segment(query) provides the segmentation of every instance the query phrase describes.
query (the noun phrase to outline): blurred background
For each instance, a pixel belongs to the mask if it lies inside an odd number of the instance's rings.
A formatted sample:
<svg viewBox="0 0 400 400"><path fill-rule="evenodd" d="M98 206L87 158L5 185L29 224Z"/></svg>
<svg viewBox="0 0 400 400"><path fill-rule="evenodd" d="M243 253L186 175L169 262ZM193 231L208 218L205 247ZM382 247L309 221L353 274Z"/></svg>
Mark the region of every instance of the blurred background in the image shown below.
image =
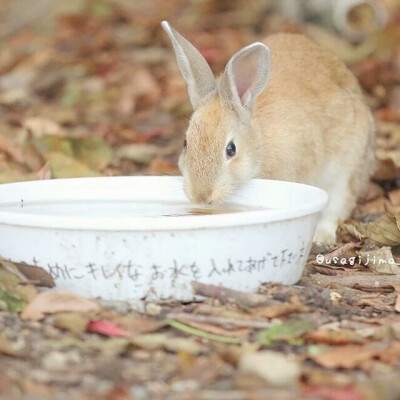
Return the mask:
<svg viewBox="0 0 400 400"><path fill-rule="evenodd" d="M383 185L396 186L400 168L400 0L249 0L245 1L233 0L133 0L0 0L0 183L22 180L84 176L132 174L177 174L176 161L182 146L184 132L192 110L187 97L186 86L177 68L170 43L159 22L166 19L199 48L216 73L221 72L230 56L242 46L276 32L301 32L334 51L356 74L376 117L379 135L377 156L379 161L374 178Z"/></svg>

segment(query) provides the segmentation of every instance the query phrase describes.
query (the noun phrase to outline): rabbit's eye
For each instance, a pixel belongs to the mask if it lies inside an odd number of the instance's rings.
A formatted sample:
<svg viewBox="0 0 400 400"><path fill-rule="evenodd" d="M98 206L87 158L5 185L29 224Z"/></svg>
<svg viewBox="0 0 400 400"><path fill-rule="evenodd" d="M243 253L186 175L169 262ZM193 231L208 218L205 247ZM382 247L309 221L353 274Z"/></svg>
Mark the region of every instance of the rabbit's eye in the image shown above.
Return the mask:
<svg viewBox="0 0 400 400"><path fill-rule="evenodd" d="M187 148L187 140L184 140L183 147L184 150L188 149Z"/></svg>
<svg viewBox="0 0 400 400"><path fill-rule="evenodd" d="M227 145L226 150L226 154L228 158L232 158L236 153L236 147L233 141L230 141Z"/></svg>

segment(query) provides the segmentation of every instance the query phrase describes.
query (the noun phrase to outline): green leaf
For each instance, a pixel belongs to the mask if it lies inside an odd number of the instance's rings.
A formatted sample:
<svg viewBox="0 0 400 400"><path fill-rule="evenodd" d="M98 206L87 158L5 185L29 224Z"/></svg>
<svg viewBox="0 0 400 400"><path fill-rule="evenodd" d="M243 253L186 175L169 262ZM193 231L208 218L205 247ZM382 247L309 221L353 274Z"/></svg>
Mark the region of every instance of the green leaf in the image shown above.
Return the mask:
<svg viewBox="0 0 400 400"><path fill-rule="evenodd" d="M111 149L103 139L98 137L92 137L85 139L72 139L70 140L73 150L75 157L80 161L84 163L94 170L98 170L100 171L106 168L111 162L113 157L113 153Z"/></svg>
<svg viewBox="0 0 400 400"><path fill-rule="evenodd" d="M62 153L56 152L52 152L45 154L45 158L49 163L50 168L53 178L59 178L86 177L100 176L100 174L95 171L91 169L83 163Z"/></svg>
<svg viewBox="0 0 400 400"><path fill-rule="evenodd" d="M201 337L206 339L220 342L225 343L234 344L238 344L242 341L237 338L228 337L220 335L212 334L193 327L187 325L171 319L165 319L164 323L179 330L183 332Z"/></svg>
<svg viewBox="0 0 400 400"><path fill-rule="evenodd" d="M280 325L274 326L257 332L256 336L256 340L262 344L267 346L275 342L284 341L291 343L289 344L298 345L302 343L302 342L300 337L306 333L311 331L315 329L315 324L310 321L303 319L299 320L290 320Z"/></svg>
<svg viewBox="0 0 400 400"><path fill-rule="evenodd" d="M95 16L102 17L106 17L110 16L113 11L111 5L101 1L98 1L91 4L91 8L90 9L91 13Z"/></svg>
<svg viewBox="0 0 400 400"><path fill-rule="evenodd" d="M24 308L26 304L27 303L16 296L16 295L11 292L7 291L0 283L0 309L3 309L7 311L16 313L21 312Z"/></svg>
<svg viewBox="0 0 400 400"><path fill-rule="evenodd" d="M61 153L71 157L74 155L72 144L66 139L61 138L56 136L44 136L37 138L33 139L33 144L37 151L43 156L48 153L53 152Z"/></svg>

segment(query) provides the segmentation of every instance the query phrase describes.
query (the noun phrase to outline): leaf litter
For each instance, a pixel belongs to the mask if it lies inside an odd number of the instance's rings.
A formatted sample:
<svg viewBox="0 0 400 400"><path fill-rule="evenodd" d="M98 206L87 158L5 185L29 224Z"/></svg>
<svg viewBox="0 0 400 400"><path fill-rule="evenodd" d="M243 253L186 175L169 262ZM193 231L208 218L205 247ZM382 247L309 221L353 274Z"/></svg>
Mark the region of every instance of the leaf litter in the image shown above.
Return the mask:
<svg viewBox="0 0 400 400"><path fill-rule="evenodd" d="M41 267L14 263L0 258L0 395L6 398L103 399L112 400L137 399L291 399L392 399L400 396L400 266L400 124L399 103L400 67L400 5L397 0L382 0L391 11L387 28L355 45L325 27L288 21L271 8L271 2L250 1L245 7L238 1L166 2L83 0L53 2L41 0L30 17L26 0L16 0L14 5L0 10L2 52L0 56L0 183L28 180L86 176L152 174L178 175L177 162L191 108L169 44L158 25L162 19L169 19L198 46L215 71L222 71L226 60L240 47L275 31L303 32L337 52L357 76L375 116L377 128L377 163L372 183L354 210L352 218L340 223L336 248L320 248L310 259L300 283L289 288L278 284L261 284L259 293L250 294L193 281L193 290L206 300L183 305L173 301L140 305L93 300L51 289L55 281ZM322 264L314 257L324 252Z"/></svg>

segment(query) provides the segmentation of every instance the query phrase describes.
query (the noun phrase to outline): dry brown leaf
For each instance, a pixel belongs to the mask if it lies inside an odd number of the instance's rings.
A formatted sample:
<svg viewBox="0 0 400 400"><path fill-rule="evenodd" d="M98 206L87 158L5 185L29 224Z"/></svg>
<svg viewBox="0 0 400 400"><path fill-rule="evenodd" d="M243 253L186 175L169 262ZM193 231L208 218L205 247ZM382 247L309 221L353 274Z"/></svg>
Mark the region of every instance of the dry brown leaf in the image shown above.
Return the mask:
<svg viewBox="0 0 400 400"><path fill-rule="evenodd" d="M234 337L243 338L248 336L253 330L249 328L243 327L236 327L233 329L226 329L222 327L215 325L210 324L203 322L193 321L189 321L185 321L186 324L198 329L209 333L227 337Z"/></svg>
<svg viewBox="0 0 400 400"><path fill-rule="evenodd" d="M21 350L17 349L16 348L12 342L0 334L0 353L15 357L22 356L22 354Z"/></svg>
<svg viewBox="0 0 400 400"><path fill-rule="evenodd" d="M371 214L382 214L386 212L387 200L382 196L370 201L360 204L358 204L354 212L353 211L353 216L359 218L366 215Z"/></svg>
<svg viewBox="0 0 400 400"><path fill-rule="evenodd" d="M61 312L84 312L93 311L99 309L99 306L93 301L69 292L59 291L49 291L45 292L42 292L34 298L34 300L27 305L21 314L21 318L25 320L40 320L44 318L46 314L53 314Z"/></svg>
<svg viewBox="0 0 400 400"><path fill-rule="evenodd" d="M55 282L52 276L44 269L38 266L35 266L24 263L14 263L19 272L31 283L37 286L41 286L51 288L55 287Z"/></svg>
<svg viewBox="0 0 400 400"><path fill-rule="evenodd" d="M132 75L128 77L120 96L120 99L117 110L123 115L129 115L134 112L136 108L148 106L157 101L160 97L161 92L158 83L148 69L143 68L134 70Z"/></svg>
<svg viewBox="0 0 400 400"><path fill-rule="evenodd" d="M387 192L387 195L392 206L396 206L394 207L400 206L400 188L398 188Z"/></svg>
<svg viewBox="0 0 400 400"><path fill-rule="evenodd" d="M298 312L304 312L308 308L299 302L287 302L285 303L280 303L267 306L252 308L251 311L252 313L260 316L266 318L274 318Z"/></svg>
<svg viewBox="0 0 400 400"><path fill-rule="evenodd" d="M325 352L315 355L309 357L318 364L326 368L332 369L343 368L348 369L352 369L357 368L363 365L363 363L371 359L376 355L377 351L368 348L364 346L352 345L348 345L344 346L341 346L330 349Z"/></svg>
<svg viewBox="0 0 400 400"><path fill-rule="evenodd" d="M28 132L34 137L38 137L50 135L61 136L65 135L65 133L61 127L58 123L46 118L38 117L30 117L25 120L23 124L24 129Z"/></svg>
<svg viewBox="0 0 400 400"><path fill-rule="evenodd" d="M46 162L40 169L36 174L37 181L38 180L46 180L51 179L51 170L49 162Z"/></svg>
<svg viewBox="0 0 400 400"><path fill-rule="evenodd" d="M127 314L129 315L119 316L115 318L112 318L112 321L118 324L122 328L134 334L141 333L151 332L156 330L163 326L162 322L158 320L150 318L140 315L133 315Z"/></svg>
<svg viewBox="0 0 400 400"><path fill-rule="evenodd" d="M390 247L386 246L384 247L367 250L362 249L357 253L360 257L362 265L367 267L376 272L384 274L391 274L396 275L400 273L400 268L395 261Z"/></svg>
<svg viewBox="0 0 400 400"><path fill-rule="evenodd" d="M365 203L369 202L378 198L379 198L385 194L384 190L377 184L373 182L369 182L366 190L361 195L358 199L358 202L362 204Z"/></svg>
<svg viewBox="0 0 400 400"><path fill-rule="evenodd" d="M346 242L362 241L366 236L359 230L359 223L354 220L344 221L339 221L337 231L337 238L339 241Z"/></svg>
<svg viewBox="0 0 400 400"><path fill-rule="evenodd" d="M49 152L44 155L45 158L49 163L52 175L55 178L62 178L85 177L91 177L100 175L98 172L91 169L85 164L77 160L62 153L56 152Z"/></svg>
<svg viewBox="0 0 400 400"><path fill-rule="evenodd" d="M399 342L395 342L391 344L391 345L384 349L380 351L377 355L378 359L383 362L389 364L394 365L399 362L400 356L400 344Z"/></svg>
<svg viewBox="0 0 400 400"><path fill-rule="evenodd" d="M149 168L149 172L150 174L159 175L179 175L179 169L176 164L166 160L159 158L154 158L150 163Z"/></svg>
<svg viewBox="0 0 400 400"><path fill-rule="evenodd" d="M260 294L254 293L248 293L241 291L231 289L221 286L209 284L205 284L197 281L192 281L191 284L193 289L195 293L201 296L209 297L218 299L222 302L229 302L234 301L242 306L247 307L253 307L267 304L271 301L265 296Z"/></svg>
<svg viewBox="0 0 400 400"><path fill-rule="evenodd" d="M335 277L318 274L314 274L310 276L311 280L323 286L327 287L333 284L337 283L347 287L353 288L356 287L361 290L366 289L369 291L376 291L380 292L386 289L389 291L393 291L393 284L400 284L400 275L381 275L369 272L361 273L343 274L339 271Z"/></svg>
<svg viewBox="0 0 400 400"><path fill-rule="evenodd" d="M338 238L345 241L349 241L352 239L362 240L368 238L374 243L379 246L396 246L400 244L400 231L396 217L387 213L370 223L362 223L352 220L339 223L338 232Z"/></svg>
<svg viewBox="0 0 400 400"><path fill-rule="evenodd" d="M159 147L153 144L139 143L134 143L132 144L127 144L120 147L115 150L115 156L118 160L125 159L131 160L138 163L144 164L148 164L155 157L160 154L161 150Z"/></svg>
<svg viewBox="0 0 400 400"><path fill-rule="evenodd" d="M378 245L385 246L395 246L400 244L400 232L397 221L396 217L386 213L375 221L371 223L367 224L362 224L362 228L365 232L365 236L369 238L373 241Z"/></svg>
<svg viewBox="0 0 400 400"><path fill-rule="evenodd" d="M375 180L380 181L395 180L399 172L397 167L392 159L387 159L379 160L379 158L376 162L375 169L372 178Z"/></svg>
<svg viewBox="0 0 400 400"><path fill-rule="evenodd" d="M352 250L359 247L360 243L355 242L352 242L348 243L343 244L345 245L340 246L336 249L327 254L325 254L324 259L329 262L337 258L337 259L342 258L346 256L348 252L351 252L351 255L355 255L353 254L355 253L350 251Z"/></svg>
<svg viewBox="0 0 400 400"><path fill-rule="evenodd" d="M80 312L64 312L57 314L54 318L54 325L58 328L65 329L78 336L84 333L89 321L90 321L91 316L88 314Z"/></svg>
<svg viewBox="0 0 400 400"><path fill-rule="evenodd" d="M395 311L399 312L400 314L400 294L398 294L396 298L395 305L394 307Z"/></svg>
<svg viewBox="0 0 400 400"><path fill-rule="evenodd" d="M319 343L324 343L334 345L355 344L359 344L364 342L364 338L362 336L351 330L343 329L339 331L336 330L321 329L308 333L304 337L306 340Z"/></svg>

